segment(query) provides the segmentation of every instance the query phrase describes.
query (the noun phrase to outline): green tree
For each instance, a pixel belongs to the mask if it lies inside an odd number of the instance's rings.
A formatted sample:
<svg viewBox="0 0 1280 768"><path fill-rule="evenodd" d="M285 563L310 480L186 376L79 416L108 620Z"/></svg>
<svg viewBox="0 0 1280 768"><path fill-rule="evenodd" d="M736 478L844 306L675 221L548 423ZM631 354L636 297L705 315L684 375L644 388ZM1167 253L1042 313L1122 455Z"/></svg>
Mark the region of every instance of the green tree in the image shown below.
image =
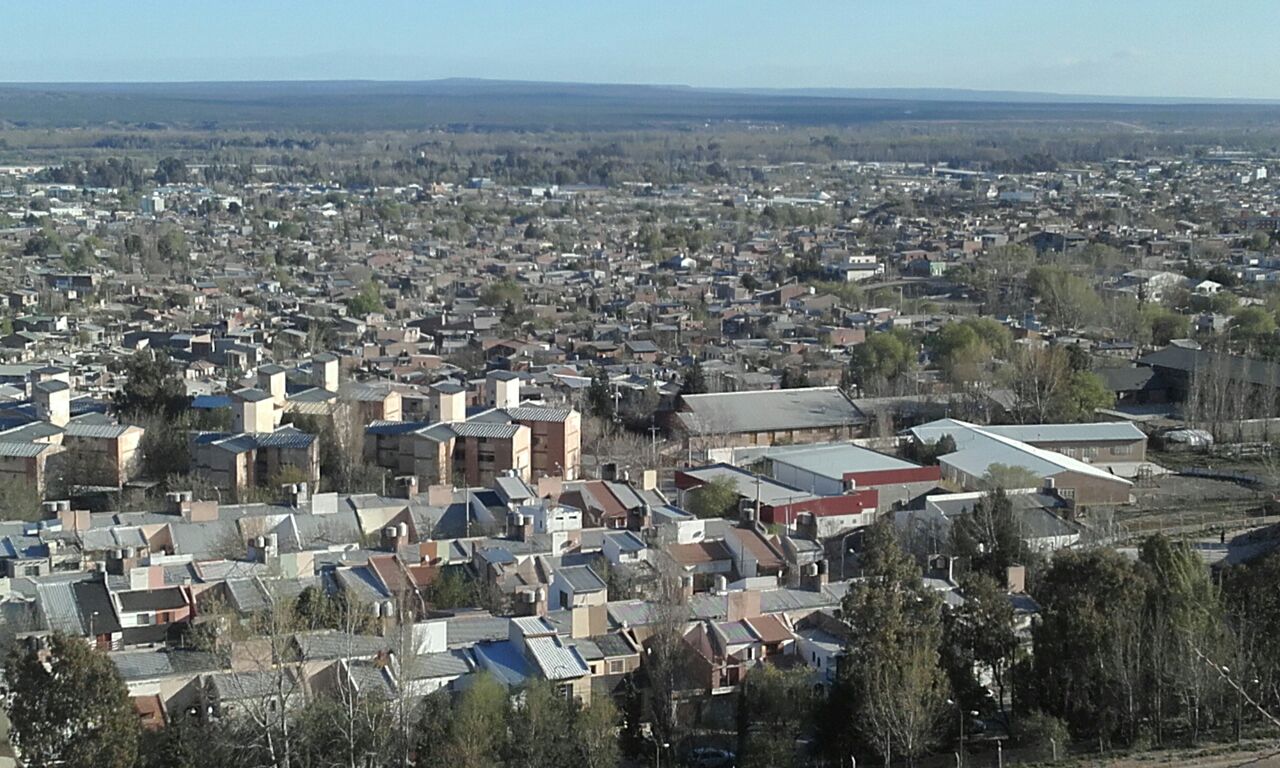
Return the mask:
<svg viewBox="0 0 1280 768"><path fill-rule="evenodd" d="M186 240L183 230L177 227L169 227L159 237L156 244L157 253L165 262L172 262L186 259L188 252Z"/></svg>
<svg viewBox="0 0 1280 768"><path fill-rule="evenodd" d="M1115 403L1114 393L1109 390L1100 376L1089 371L1077 371L1071 374L1059 408L1060 421L1086 421L1092 419L1097 410L1112 407Z"/></svg>
<svg viewBox="0 0 1280 768"><path fill-rule="evenodd" d="M1029 674L1022 676L1031 702L1047 714L1062 718L1077 736L1108 741L1118 736L1132 738L1140 718L1141 687L1144 646L1141 618L1148 585L1146 573L1126 557L1110 550L1097 549L1084 551L1066 550L1058 553L1039 580L1034 595L1041 606L1040 621L1033 626L1033 662Z"/></svg>
<svg viewBox="0 0 1280 768"><path fill-rule="evenodd" d="M524 292L518 283L510 279L504 279L487 285L480 294L480 303L490 307L501 307L509 305L518 310L524 305Z"/></svg>
<svg viewBox="0 0 1280 768"><path fill-rule="evenodd" d="M0 519L7 520L36 521L42 518L41 503L43 499L36 484L21 477L9 476L0 480Z"/></svg>
<svg viewBox="0 0 1280 768"><path fill-rule="evenodd" d="M619 713L611 698L606 696L594 696L590 704L580 711L573 731L576 749L576 761L584 768L616 768L621 760L617 731L619 718Z"/></svg>
<svg viewBox="0 0 1280 768"><path fill-rule="evenodd" d="M702 394L707 392L707 385L701 363L695 356L690 366L684 372L682 377L681 394L686 395Z"/></svg>
<svg viewBox="0 0 1280 768"><path fill-rule="evenodd" d="M190 402L185 385L175 366L165 353L142 350L135 353L126 364L123 386L113 394L113 406L118 413L133 417L145 414L159 414L169 418L177 417L188 409Z"/></svg>
<svg viewBox="0 0 1280 768"><path fill-rule="evenodd" d="M449 764L461 768L488 768L500 764L508 743L507 724L510 718L509 706L506 689L489 674L480 674L460 698L453 712L446 753Z"/></svg>
<svg viewBox="0 0 1280 768"><path fill-rule="evenodd" d="M1040 301L1052 322L1067 329L1076 329L1094 321L1103 314L1101 301L1091 285L1082 278L1059 267L1038 266L1031 269L1027 277L1027 287Z"/></svg>
<svg viewBox="0 0 1280 768"><path fill-rule="evenodd" d="M1232 337L1245 345L1252 345L1268 343L1273 339L1277 328L1274 316L1264 308L1258 307L1245 307L1237 312L1230 324L1230 328Z"/></svg>
<svg viewBox="0 0 1280 768"><path fill-rule="evenodd" d="M189 178L189 173L186 165L181 159L173 157L166 157L159 161L153 178L159 184L174 184L187 182Z"/></svg>
<svg viewBox="0 0 1280 768"><path fill-rule="evenodd" d="M379 286L371 279L365 282L358 293L347 300L348 311L353 315L359 317L382 311L384 307Z"/></svg>
<svg viewBox="0 0 1280 768"><path fill-rule="evenodd" d="M1150 670L1148 677L1152 682L1153 719L1161 730L1172 708L1166 699L1173 698L1190 726L1192 743L1197 742L1210 717L1224 709L1222 698L1225 691L1218 670L1208 666L1204 659L1224 659L1229 648L1218 590L1198 554L1184 542L1175 542L1160 534L1145 540L1140 549L1140 561L1149 569L1151 576L1147 597L1146 617L1147 659Z"/></svg>
<svg viewBox="0 0 1280 768"><path fill-rule="evenodd" d="M30 647L15 648L6 659L4 678L8 692L7 707L12 726L11 736L26 765L35 768L58 765L70 768L128 768L134 764L138 749L139 725L126 688L115 666L106 655L93 649L81 639L56 633L48 638L47 655Z"/></svg>
<svg viewBox="0 0 1280 768"><path fill-rule="evenodd" d="M574 763L575 738L565 738L566 727L573 729L576 712L575 705L557 692L548 681L534 680L526 684L516 700L510 728L511 732L508 748L508 764L541 768L556 768Z"/></svg>
<svg viewBox="0 0 1280 768"><path fill-rule="evenodd" d="M900 383L915 364L916 356L909 335L901 331L873 333L862 343L852 348L849 370L849 380L870 395L884 394Z"/></svg>
<svg viewBox="0 0 1280 768"><path fill-rule="evenodd" d="M854 719L844 727L854 730L887 762L896 754L912 761L928 749L937 735L948 691L939 655L942 636L940 599L925 585L915 564L898 545L890 520L882 518L867 529L862 556L864 578L854 583L842 601L842 615L849 634L839 680L839 695L847 699Z"/></svg>
<svg viewBox="0 0 1280 768"><path fill-rule="evenodd" d="M602 369L596 369L592 375L591 381L586 392L586 402L589 413L607 422L613 420L615 413L615 402L606 372Z"/></svg>
<svg viewBox="0 0 1280 768"><path fill-rule="evenodd" d="M970 512L954 519L950 533L952 553L969 563L972 570L986 575L998 583L1003 583L1007 577L1007 569L1014 565L1025 564L1033 558L1033 554L1022 538L1021 527L1012 503L1003 486L997 485L976 502Z"/></svg>
<svg viewBox="0 0 1280 768"><path fill-rule="evenodd" d="M744 768L783 768L799 764L796 752L797 741L811 721L816 703L809 671L803 667L784 670L769 663L749 672L738 691L738 764Z"/></svg>
<svg viewBox="0 0 1280 768"><path fill-rule="evenodd" d="M686 498L687 511L699 518L708 518L723 517L736 518L737 506L740 495L738 485L733 479L726 477L715 477L704 484L688 492Z"/></svg>
<svg viewBox="0 0 1280 768"><path fill-rule="evenodd" d="M948 666L952 674L953 689L957 692L981 690L977 680L973 678L975 666L987 672L994 686L997 706L1004 712L1010 671L1016 659L1018 641L1014 631L1014 614L1012 604L1001 582L984 572L973 572L962 578L961 589L964 599L963 604L947 615L945 636L952 661ZM981 705L982 701L966 700L961 696L962 709L968 710Z"/></svg>

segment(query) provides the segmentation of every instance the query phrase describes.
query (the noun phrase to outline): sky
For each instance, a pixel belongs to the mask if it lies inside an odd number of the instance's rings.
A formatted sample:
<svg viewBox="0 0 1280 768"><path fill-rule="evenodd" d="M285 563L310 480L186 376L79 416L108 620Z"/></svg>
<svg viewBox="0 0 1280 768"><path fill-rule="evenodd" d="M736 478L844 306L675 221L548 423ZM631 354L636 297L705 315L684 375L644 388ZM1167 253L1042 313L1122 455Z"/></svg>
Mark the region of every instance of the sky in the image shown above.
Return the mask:
<svg viewBox="0 0 1280 768"><path fill-rule="evenodd" d="M191 3L171 0L29 0L4 4L0 22L7 30L0 48L0 82L230 81L243 80L424 80L454 77L577 82L671 84L718 87L819 88L953 88L1153 97L1280 98L1280 56L1270 38L1280 26L1278 0L824 0L596 0L572 2L557 0L220 0Z"/></svg>

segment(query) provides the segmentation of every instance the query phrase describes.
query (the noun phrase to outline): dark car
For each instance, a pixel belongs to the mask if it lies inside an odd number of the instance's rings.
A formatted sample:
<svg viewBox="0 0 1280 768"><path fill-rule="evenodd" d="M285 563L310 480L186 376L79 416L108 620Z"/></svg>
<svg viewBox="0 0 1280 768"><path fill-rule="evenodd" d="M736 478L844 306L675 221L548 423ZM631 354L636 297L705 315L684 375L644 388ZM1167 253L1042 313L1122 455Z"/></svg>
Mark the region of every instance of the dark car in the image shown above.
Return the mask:
<svg viewBox="0 0 1280 768"><path fill-rule="evenodd" d="M735 754L727 750L710 747L699 747L691 750L685 763L694 768L732 768L735 763Z"/></svg>

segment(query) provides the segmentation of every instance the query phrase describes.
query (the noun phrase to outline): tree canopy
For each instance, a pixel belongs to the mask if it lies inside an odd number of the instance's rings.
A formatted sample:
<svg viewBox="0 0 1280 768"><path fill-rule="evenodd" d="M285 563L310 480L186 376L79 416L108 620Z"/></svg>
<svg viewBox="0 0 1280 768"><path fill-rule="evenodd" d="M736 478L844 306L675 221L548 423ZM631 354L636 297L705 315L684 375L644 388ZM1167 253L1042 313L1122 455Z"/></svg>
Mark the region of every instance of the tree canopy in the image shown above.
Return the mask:
<svg viewBox="0 0 1280 768"><path fill-rule="evenodd" d="M48 638L47 656L37 649L24 646L15 648L6 660L4 678L9 694L7 705L14 743L21 752L24 764L36 768L58 765L70 768L128 768L133 765L138 749L139 725L125 686L115 666L106 655L93 649L82 639L56 633Z"/></svg>

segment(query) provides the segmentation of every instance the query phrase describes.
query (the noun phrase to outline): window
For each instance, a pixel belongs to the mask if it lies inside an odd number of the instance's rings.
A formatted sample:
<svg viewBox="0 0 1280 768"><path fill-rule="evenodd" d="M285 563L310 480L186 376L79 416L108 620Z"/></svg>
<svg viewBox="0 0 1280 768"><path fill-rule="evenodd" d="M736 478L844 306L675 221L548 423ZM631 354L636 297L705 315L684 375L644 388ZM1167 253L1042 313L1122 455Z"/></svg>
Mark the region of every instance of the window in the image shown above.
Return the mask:
<svg viewBox="0 0 1280 768"><path fill-rule="evenodd" d="M1116 446L1112 447L1111 451L1113 455L1129 455L1132 453L1133 445L1123 445L1121 446Z"/></svg>
<svg viewBox="0 0 1280 768"><path fill-rule="evenodd" d="M137 622L139 626L147 626L152 624L152 618L151 614L145 613L140 613L137 617Z"/></svg>
<svg viewBox="0 0 1280 768"><path fill-rule="evenodd" d="M1072 500L1075 498L1075 488L1069 488L1061 487L1057 489L1059 494L1063 499Z"/></svg>
<svg viewBox="0 0 1280 768"><path fill-rule="evenodd" d="M623 660L619 659L609 660L609 674L622 674L625 670L625 664Z"/></svg>

